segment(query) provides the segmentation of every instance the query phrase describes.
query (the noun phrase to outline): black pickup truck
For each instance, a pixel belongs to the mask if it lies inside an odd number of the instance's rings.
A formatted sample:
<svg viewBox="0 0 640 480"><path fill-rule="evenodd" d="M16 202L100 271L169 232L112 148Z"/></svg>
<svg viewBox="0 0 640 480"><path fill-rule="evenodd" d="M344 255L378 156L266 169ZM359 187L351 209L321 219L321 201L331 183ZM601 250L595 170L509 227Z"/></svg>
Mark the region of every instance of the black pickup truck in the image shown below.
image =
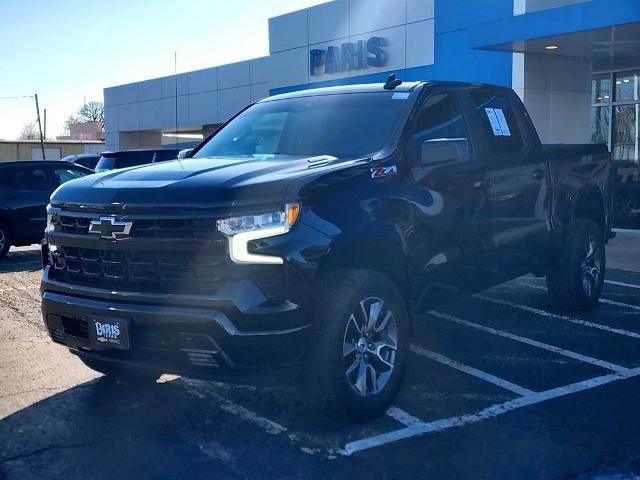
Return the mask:
<svg viewBox="0 0 640 480"><path fill-rule="evenodd" d="M391 79L385 84L347 86L303 91L271 97L251 105L195 148L188 158L100 174L69 182L52 194L43 253L42 314L52 340L66 346L88 366L116 379L154 380L161 372L228 381L301 381L323 405L350 418L362 420L384 412L398 392L407 360L412 314L531 272L546 277L549 291L559 306L573 310L589 309L598 302L605 272L605 244L611 236L611 159L605 145L542 145L523 104L511 90L487 85L438 82L403 83Z"/></svg>

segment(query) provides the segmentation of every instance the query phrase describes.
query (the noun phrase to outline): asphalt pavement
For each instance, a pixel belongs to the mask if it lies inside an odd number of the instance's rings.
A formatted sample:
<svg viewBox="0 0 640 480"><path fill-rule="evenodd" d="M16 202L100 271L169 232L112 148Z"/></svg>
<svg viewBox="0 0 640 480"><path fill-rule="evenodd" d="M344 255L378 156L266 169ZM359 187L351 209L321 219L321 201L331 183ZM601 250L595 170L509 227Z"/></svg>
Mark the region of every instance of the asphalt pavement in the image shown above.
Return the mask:
<svg viewBox="0 0 640 480"><path fill-rule="evenodd" d="M640 478L640 272L609 268L602 301L594 311L570 315L554 308L544 288L544 280L528 276L416 317L411 359L405 385L393 407L381 418L363 425L320 419L305 407L294 389L236 386L164 376L154 385L129 387L111 384L47 338L38 322L36 252L14 252L0 267L0 461L0 479L223 478L366 478L601 479ZM638 236L626 242L634 249Z"/></svg>

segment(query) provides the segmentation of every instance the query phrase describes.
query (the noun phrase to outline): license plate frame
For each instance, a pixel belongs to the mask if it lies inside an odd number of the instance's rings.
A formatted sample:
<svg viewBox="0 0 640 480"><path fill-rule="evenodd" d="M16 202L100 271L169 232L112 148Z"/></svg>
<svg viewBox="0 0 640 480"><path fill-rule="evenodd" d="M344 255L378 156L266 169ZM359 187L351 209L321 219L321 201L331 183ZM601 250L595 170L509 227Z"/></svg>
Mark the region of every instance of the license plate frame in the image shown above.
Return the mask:
<svg viewBox="0 0 640 480"><path fill-rule="evenodd" d="M111 349L130 350L130 322L128 318L94 315L88 315L87 320L90 343L94 349Z"/></svg>

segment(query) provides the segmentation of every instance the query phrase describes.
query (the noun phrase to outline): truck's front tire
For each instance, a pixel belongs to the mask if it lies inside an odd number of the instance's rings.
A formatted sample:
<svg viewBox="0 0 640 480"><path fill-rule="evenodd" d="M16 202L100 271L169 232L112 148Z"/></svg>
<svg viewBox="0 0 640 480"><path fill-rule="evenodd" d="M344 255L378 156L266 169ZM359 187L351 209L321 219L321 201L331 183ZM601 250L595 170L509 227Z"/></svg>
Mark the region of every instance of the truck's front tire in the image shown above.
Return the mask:
<svg viewBox="0 0 640 480"><path fill-rule="evenodd" d="M0 259L2 259L8 252L11 246L11 236L10 231L8 227L4 222L0 221Z"/></svg>
<svg viewBox="0 0 640 480"><path fill-rule="evenodd" d="M604 281L606 262L606 258L603 233L598 225L590 220L576 220L567 229L560 258L551 266L547 276L547 287L555 302L561 308L571 311L582 311L590 309L596 306L600 297Z"/></svg>
<svg viewBox="0 0 640 480"><path fill-rule="evenodd" d="M390 406L400 389L407 359L410 332L408 315L403 297L394 283L381 273L367 270L341 269L333 272L325 277L315 306L314 343L308 365L310 370L306 380L316 404L320 403L330 414L350 420L365 421L383 413Z"/></svg>

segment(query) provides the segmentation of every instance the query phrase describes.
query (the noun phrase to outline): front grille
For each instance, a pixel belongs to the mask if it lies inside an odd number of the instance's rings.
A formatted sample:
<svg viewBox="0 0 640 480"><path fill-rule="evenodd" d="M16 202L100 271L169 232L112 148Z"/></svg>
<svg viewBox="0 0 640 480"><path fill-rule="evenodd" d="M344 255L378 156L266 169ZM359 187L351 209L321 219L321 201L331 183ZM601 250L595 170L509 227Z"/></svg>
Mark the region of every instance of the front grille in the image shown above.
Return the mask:
<svg viewBox="0 0 640 480"><path fill-rule="evenodd" d="M216 289L225 276L226 255L217 249L212 252L164 251L126 251L60 246L51 252L52 272L54 279L61 282L112 290L163 293L210 293Z"/></svg>
<svg viewBox="0 0 640 480"><path fill-rule="evenodd" d="M207 218L175 219L156 219L140 218L134 220L129 237L136 238L189 239L212 239L218 235L215 219ZM51 218L52 228L56 232L79 235L89 235L89 228L92 220L97 220L100 216L76 216L61 214L53 214Z"/></svg>

